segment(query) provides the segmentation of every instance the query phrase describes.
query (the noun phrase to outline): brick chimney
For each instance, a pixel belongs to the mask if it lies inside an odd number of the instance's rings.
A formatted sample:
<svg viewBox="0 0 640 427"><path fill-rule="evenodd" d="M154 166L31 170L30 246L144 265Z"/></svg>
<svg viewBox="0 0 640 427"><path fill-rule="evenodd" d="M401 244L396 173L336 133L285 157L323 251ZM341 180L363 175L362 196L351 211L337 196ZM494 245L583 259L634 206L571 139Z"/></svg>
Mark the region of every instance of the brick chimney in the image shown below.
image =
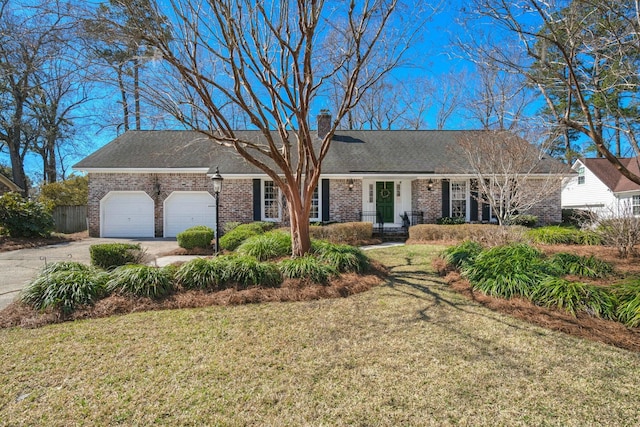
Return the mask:
<svg viewBox="0 0 640 427"><path fill-rule="evenodd" d="M331 130L331 125L332 117L328 109L322 109L317 116L317 134L319 139L321 139Z"/></svg>

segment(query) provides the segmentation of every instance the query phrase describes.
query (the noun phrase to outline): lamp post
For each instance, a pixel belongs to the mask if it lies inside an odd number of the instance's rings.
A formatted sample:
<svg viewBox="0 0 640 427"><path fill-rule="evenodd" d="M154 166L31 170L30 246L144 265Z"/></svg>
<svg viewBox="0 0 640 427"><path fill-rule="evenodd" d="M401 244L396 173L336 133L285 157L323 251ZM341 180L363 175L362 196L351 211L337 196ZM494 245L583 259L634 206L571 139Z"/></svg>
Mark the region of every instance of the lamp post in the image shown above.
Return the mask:
<svg viewBox="0 0 640 427"><path fill-rule="evenodd" d="M215 242L215 250L217 255L219 252L219 195L221 191L223 178L219 172L218 167L216 167L216 171L212 178L213 186L213 190L215 194L215 213L216 219Z"/></svg>

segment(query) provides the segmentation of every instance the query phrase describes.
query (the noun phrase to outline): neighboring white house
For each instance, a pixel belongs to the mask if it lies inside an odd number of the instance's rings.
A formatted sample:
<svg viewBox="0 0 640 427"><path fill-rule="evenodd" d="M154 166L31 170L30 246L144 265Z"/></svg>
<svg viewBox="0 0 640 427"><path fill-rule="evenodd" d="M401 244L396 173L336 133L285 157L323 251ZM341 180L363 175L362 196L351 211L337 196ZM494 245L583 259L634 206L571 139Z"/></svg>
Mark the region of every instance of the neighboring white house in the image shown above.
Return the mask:
<svg viewBox="0 0 640 427"><path fill-rule="evenodd" d="M640 186L622 175L607 159L601 158L578 159L571 168L577 173L564 181L561 196L562 209L574 209L589 210L599 215L608 216L620 214L627 210L632 211L634 215L640 215ZM621 163L632 172L640 176L639 157L620 159Z"/></svg>

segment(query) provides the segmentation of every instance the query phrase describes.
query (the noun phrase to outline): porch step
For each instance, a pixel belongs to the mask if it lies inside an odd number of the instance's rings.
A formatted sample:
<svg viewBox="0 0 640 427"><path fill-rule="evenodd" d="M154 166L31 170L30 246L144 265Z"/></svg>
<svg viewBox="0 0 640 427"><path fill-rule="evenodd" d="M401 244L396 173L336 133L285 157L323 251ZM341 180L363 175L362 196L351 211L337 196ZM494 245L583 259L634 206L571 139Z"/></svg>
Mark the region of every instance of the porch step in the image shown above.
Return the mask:
<svg viewBox="0 0 640 427"><path fill-rule="evenodd" d="M408 238L408 233L407 229L401 227L393 228L386 228L381 231L378 227L374 227L373 233L373 237L380 239L383 241L406 241Z"/></svg>

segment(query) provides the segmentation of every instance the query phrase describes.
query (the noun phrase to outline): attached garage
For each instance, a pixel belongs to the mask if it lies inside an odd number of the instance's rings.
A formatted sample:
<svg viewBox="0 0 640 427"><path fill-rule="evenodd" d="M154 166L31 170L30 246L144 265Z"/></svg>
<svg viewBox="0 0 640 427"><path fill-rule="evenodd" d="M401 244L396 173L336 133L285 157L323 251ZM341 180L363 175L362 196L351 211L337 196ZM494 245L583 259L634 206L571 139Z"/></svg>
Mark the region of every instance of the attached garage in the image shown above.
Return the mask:
<svg viewBox="0 0 640 427"><path fill-rule="evenodd" d="M101 237L155 237L154 216L154 200L142 191L111 191L100 201L101 217Z"/></svg>
<svg viewBox="0 0 640 427"><path fill-rule="evenodd" d="M168 196L164 203L164 237L174 237L179 233L190 227L198 225L205 225L215 230L215 198L209 193L205 191L177 191Z"/></svg>

